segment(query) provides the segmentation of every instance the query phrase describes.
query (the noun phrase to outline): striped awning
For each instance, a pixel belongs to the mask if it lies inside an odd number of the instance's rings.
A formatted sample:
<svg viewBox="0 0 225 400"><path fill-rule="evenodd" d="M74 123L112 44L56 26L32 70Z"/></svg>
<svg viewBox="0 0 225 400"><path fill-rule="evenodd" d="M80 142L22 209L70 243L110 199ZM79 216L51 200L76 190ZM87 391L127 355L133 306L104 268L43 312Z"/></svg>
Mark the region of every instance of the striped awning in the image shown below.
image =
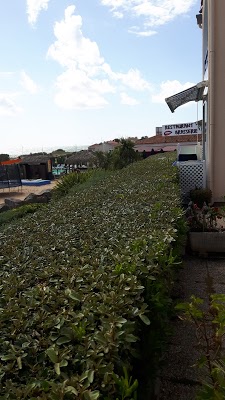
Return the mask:
<svg viewBox="0 0 225 400"><path fill-rule="evenodd" d="M165 100L171 111L172 112L174 112L176 108L187 103L191 101L198 101L203 100L203 95L205 87L208 85L208 81L202 81L200 82L194 86L174 95L165 99Z"/></svg>

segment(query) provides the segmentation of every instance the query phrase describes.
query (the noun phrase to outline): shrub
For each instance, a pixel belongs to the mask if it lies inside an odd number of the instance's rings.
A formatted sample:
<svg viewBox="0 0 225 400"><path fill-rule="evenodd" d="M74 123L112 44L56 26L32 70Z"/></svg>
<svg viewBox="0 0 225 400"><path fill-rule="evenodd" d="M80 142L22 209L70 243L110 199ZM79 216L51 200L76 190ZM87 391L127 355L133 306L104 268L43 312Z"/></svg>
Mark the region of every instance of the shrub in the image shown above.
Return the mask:
<svg viewBox="0 0 225 400"><path fill-rule="evenodd" d="M68 194L72 187L79 185L85 182L91 177L92 173L92 171L88 171L84 172L74 172L70 173L67 175L65 175L58 180L56 187L52 190L53 198L57 199L64 196Z"/></svg>
<svg viewBox="0 0 225 400"><path fill-rule="evenodd" d="M203 206L204 207L200 208L192 202L189 202L188 206L185 212L186 217L188 225L190 231L195 232L215 232L224 231L224 225L225 211L224 207L218 208L219 207L207 206L205 202ZM224 222L221 225L221 219Z"/></svg>
<svg viewBox="0 0 225 400"><path fill-rule="evenodd" d="M207 205L211 202L212 196L212 192L210 189L206 188L195 188L190 191L190 197L194 204L195 203L200 208L202 208L205 202Z"/></svg>
<svg viewBox="0 0 225 400"><path fill-rule="evenodd" d="M47 205L43 204L27 204L16 208L0 213L0 225L2 225L10 222L17 219L22 218L27 214L30 214L34 213L41 208L45 207Z"/></svg>
<svg viewBox="0 0 225 400"><path fill-rule="evenodd" d="M139 356L141 333L146 326L146 336L151 332L151 344L142 350L152 356L148 361L154 371L157 351L162 343L171 303L169 295L173 280L173 272L177 262L173 253L173 244L176 240L178 223L183 217L183 212L180 208L179 192L174 180L174 168L167 163L156 156L132 165L118 172L109 174L103 179L85 181L89 184L79 185L58 201L49 203L45 212L39 211L34 216L3 227L1 234L0 282L1 290L0 306L1 312L0 361L1 395L9 400L38 399L55 400L60 399L67 400L75 398L82 400L107 399L136 399L137 377L132 368L135 357Z"/></svg>
<svg viewBox="0 0 225 400"><path fill-rule="evenodd" d="M182 312L180 316L181 319L192 322L196 328L196 334L198 342L200 356L197 362L194 366L204 370L202 386L197 396L197 400L216 399L221 400L225 398L225 367L224 358L225 354L223 345L225 332L225 294L211 294L204 305L204 299L196 297L192 295L189 303L181 303L177 304L176 309Z"/></svg>

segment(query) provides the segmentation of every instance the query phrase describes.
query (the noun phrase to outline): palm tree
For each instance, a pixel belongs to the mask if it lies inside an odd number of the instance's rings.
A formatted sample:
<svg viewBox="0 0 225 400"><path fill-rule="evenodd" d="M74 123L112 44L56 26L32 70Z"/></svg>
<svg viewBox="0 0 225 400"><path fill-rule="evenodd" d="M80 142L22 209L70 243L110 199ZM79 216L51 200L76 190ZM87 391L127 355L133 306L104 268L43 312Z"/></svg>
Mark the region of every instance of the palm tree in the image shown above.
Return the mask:
<svg viewBox="0 0 225 400"><path fill-rule="evenodd" d="M124 138L120 139L120 146L117 147L113 152L113 164L115 169L120 169L140 159L140 158L139 154L135 151L134 147L134 143L129 139L125 139Z"/></svg>

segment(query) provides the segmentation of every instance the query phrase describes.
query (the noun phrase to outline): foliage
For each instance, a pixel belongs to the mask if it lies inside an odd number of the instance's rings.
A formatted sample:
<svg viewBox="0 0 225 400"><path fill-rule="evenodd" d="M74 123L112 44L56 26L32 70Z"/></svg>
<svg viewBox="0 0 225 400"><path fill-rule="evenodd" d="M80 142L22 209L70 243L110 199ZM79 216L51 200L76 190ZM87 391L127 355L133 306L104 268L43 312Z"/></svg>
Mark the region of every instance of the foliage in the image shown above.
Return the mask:
<svg viewBox="0 0 225 400"><path fill-rule="evenodd" d="M7 154L0 154L0 162L8 161L9 159L9 155Z"/></svg>
<svg viewBox="0 0 225 400"><path fill-rule="evenodd" d="M64 196L69 193L69 192L73 186L82 184L83 183L90 178L90 177L92 173L91 171L88 171L84 172L73 172L63 176L57 181L57 185L55 187L52 191L53 196L54 200Z"/></svg>
<svg viewBox="0 0 225 400"><path fill-rule="evenodd" d="M177 226L183 215L180 205L179 191L174 181L175 174L171 159L169 155L164 160L157 156L131 165L121 171L104 174L97 180L94 175L80 186L75 179L75 186L65 183L67 195L41 209L35 214L1 228L0 284L1 288L0 309L1 315L0 363L1 395L3 399L15 400L32 399L67 400L75 398L82 400L106 399L110 400L135 399L137 388L137 381L131 367L140 347L141 333L146 326L146 334L159 338L151 341L151 370L155 368L155 355L164 331L167 314L171 304L169 295L173 282L173 270L178 265L173 253L173 246L179 234ZM155 331L156 325L160 330Z"/></svg>
<svg viewBox="0 0 225 400"><path fill-rule="evenodd" d="M192 202L190 202L186 211L186 216L190 231L205 232L216 232L225 230L223 225L222 225L220 220L224 220L225 215L225 211L224 207L219 207L221 208L211 206L207 206L206 203L200 208Z"/></svg>
<svg viewBox="0 0 225 400"><path fill-rule="evenodd" d="M97 156L98 164L99 167L105 169L105 170L109 169L114 170L121 169L136 161L140 160L140 156L139 155L134 149L134 145L135 145L131 140L122 138L119 142L120 144L119 146L115 148L112 152L104 153L100 151L96 152L95 155Z"/></svg>
<svg viewBox="0 0 225 400"><path fill-rule="evenodd" d="M206 188L195 188L190 191L190 197L191 201L195 203L200 208L202 208L205 202L207 205L211 202L212 196L212 192L210 189Z"/></svg>
<svg viewBox="0 0 225 400"><path fill-rule="evenodd" d="M59 164L65 164L66 158L68 157L67 153L66 155L60 155L54 156L53 163L53 165L54 167L58 165ZM52 155L51 157L53 157Z"/></svg>
<svg viewBox="0 0 225 400"><path fill-rule="evenodd" d="M120 377L116 377L118 376L114 375L115 383L119 388L119 392L121 397L121 400L129 399L132 400L137 400L137 393L138 381L136 380L132 381L132 377L129 377L127 370L124 366L123 368L124 374L124 376Z"/></svg>
<svg viewBox="0 0 225 400"><path fill-rule="evenodd" d="M134 145L135 145L131 140L122 138L121 140L120 138L120 146L116 147L112 153L112 163L113 169L121 169L134 162L140 159L140 157L138 153L134 150Z"/></svg>
<svg viewBox="0 0 225 400"><path fill-rule="evenodd" d="M27 205L23 205L17 208L0 213L0 225L2 225L10 222L17 219L22 218L27 214L32 214L34 213L41 208L45 207L45 205L43 204L25 204Z"/></svg>
<svg viewBox="0 0 225 400"><path fill-rule="evenodd" d="M197 397L200 400L209 400L213 399L222 400L225 398L225 372L223 340L225 333L225 294L214 294L210 296L207 309L203 308L203 300L192 295L190 303L181 303L176 306L176 309L183 312L181 319L187 320L192 322L195 324L197 337L201 354L197 366L204 369L206 378L200 391Z"/></svg>
<svg viewBox="0 0 225 400"><path fill-rule="evenodd" d="M102 151L97 151L96 153L95 151L96 158L97 156L97 161L98 167L103 169L107 170L111 168L112 160L112 152L103 153Z"/></svg>

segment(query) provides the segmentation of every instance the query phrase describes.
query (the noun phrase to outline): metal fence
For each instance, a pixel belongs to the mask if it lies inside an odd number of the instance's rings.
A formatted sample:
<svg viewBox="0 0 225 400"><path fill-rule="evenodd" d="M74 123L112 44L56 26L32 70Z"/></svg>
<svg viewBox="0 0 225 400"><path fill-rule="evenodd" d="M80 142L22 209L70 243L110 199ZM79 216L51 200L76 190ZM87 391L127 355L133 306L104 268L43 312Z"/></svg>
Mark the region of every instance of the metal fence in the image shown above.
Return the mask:
<svg viewBox="0 0 225 400"><path fill-rule="evenodd" d="M20 171L19 166L16 164L12 164L14 165L0 165L0 189L9 189L13 187L17 187L22 186Z"/></svg>

